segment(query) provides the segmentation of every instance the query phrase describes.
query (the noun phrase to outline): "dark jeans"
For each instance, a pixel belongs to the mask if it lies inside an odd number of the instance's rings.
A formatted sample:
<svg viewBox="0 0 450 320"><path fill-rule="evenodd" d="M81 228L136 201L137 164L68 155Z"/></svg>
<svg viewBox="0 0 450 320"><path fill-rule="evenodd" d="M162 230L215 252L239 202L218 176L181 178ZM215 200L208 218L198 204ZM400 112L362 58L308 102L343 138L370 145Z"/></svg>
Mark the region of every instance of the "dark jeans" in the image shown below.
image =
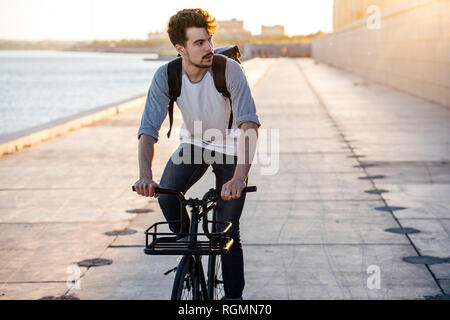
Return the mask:
<svg viewBox="0 0 450 320"><path fill-rule="evenodd" d="M167 163L160 182L161 187L176 190L184 193L201 178L211 164L216 180L216 188L221 189L223 184L229 181L233 176L237 161L237 157L212 152L212 156L216 158L216 161L206 161L202 157L198 158L199 152L205 151L200 147L188 144L182 144L174 153ZM244 274L243 252L240 237L239 221L243 208L245 200L245 193L243 193L239 199L234 199L227 201L220 199L217 202L217 220L224 220L232 223L231 233L234 243L228 253L222 255L222 270L225 294L227 298L237 298L241 297L245 285ZM158 197L158 201L166 220L180 220L180 202L172 195L163 194ZM180 232L180 226L185 233L189 230L189 218L185 208L183 214L184 227L178 223L174 223L169 226L172 232ZM179 164L179 157L185 155L190 152L191 154L186 156L190 161L185 161ZM196 151L198 155L193 159ZM174 164L174 157L178 157ZM223 159L218 162L217 159Z"/></svg>

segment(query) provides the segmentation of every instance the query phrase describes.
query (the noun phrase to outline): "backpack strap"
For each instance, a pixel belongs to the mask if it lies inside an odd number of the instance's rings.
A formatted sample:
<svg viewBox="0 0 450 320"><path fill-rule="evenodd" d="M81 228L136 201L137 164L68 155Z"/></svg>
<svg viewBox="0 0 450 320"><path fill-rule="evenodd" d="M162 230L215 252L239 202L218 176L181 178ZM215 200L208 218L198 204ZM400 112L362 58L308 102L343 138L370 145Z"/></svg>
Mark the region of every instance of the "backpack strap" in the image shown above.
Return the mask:
<svg viewBox="0 0 450 320"><path fill-rule="evenodd" d="M227 58L221 55L215 54L213 58L213 63L212 67L214 83L216 88L224 97L229 99L230 102L230 106L232 106L231 95L227 89L226 80L225 70L226 68ZM228 129L231 129L233 122L233 112L231 107L229 122L228 125Z"/></svg>
<svg viewBox="0 0 450 320"><path fill-rule="evenodd" d="M178 57L169 62L167 72L168 72L169 100L168 110L169 116L169 124L170 126L167 135L169 139L173 123L173 109L174 103L181 94L182 80L182 58Z"/></svg>

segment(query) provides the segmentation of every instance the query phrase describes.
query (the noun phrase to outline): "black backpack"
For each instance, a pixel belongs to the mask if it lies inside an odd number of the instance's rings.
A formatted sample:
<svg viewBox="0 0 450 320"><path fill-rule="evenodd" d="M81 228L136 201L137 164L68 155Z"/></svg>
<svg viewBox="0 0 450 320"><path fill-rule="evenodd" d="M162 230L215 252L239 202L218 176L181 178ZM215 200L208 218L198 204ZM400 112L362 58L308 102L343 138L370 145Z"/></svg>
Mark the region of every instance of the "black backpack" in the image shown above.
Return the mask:
<svg viewBox="0 0 450 320"><path fill-rule="evenodd" d="M224 55L236 61L240 64L241 62L239 59L241 55L238 46L228 46L214 49L214 54L212 67L214 83L216 88L222 95L230 100L230 107L231 105L231 96L227 89L225 73L226 63L226 58L217 54ZM181 94L182 80L182 58L179 56L168 63L168 77L169 97L170 99L168 108L170 128L167 134L169 139L173 122L173 107L174 103ZM231 129L233 121L233 113L231 109L228 129Z"/></svg>

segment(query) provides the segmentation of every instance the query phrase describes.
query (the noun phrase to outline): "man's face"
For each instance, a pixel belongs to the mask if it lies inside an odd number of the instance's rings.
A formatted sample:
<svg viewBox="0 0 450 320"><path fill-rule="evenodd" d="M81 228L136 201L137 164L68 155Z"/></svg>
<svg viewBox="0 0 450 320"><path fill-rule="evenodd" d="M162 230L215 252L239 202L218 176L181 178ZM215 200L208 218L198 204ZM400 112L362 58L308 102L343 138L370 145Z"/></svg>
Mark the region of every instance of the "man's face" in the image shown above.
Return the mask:
<svg viewBox="0 0 450 320"><path fill-rule="evenodd" d="M184 47L179 45L176 46L178 52L182 55L183 59L199 68L208 68L212 66L213 60L213 49L212 36L203 28L189 27L191 28L186 29L186 34L187 40Z"/></svg>

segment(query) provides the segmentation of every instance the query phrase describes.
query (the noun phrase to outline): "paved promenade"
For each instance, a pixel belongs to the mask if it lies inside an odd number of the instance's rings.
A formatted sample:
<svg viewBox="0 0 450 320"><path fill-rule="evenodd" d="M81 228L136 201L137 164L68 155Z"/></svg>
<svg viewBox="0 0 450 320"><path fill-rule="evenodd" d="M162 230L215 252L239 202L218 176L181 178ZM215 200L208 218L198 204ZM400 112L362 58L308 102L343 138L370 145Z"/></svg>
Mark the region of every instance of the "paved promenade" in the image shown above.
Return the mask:
<svg viewBox="0 0 450 320"><path fill-rule="evenodd" d="M244 245L246 284L244 299L422 299L450 294L450 197L450 110L389 88L365 81L359 77L309 59L258 59L246 62L245 67L262 124L260 136L268 134L269 160L259 152L251 172L250 184L258 186L258 192L248 195L241 222L241 232ZM144 229L163 218L156 200L137 196L129 188L137 179L137 131L142 112L141 108L0 158L0 299L35 299L64 296L85 299L169 299L174 273L164 276L164 272L175 266L176 257L148 256L143 253ZM168 121L163 125L154 160L154 174L158 180L171 153L176 148L180 115L175 113L174 133L167 140ZM196 186L188 192L189 197L201 195L215 183L209 170ZM77 268L78 261L97 258L108 259L109 265ZM417 233L401 234L385 230L399 228ZM76 284L65 283L79 275L80 279ZM123 235L107 235L112 231L125 231Z"/></svg>

